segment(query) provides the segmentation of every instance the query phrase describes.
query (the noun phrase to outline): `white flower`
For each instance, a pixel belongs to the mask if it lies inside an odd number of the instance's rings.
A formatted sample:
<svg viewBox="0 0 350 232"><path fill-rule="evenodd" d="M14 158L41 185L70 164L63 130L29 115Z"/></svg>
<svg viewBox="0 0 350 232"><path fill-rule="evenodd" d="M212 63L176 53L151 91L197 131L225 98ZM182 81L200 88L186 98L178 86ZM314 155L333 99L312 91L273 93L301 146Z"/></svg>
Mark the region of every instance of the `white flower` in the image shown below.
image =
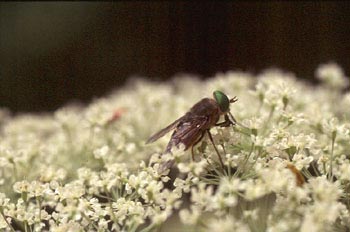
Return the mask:
<svg viewBox="0 0 350 232"><path fill-rule="evenodd" d="M240 184L241 184L239 179L235 179L223 178L220 183L217 192L213 195L209 201L207 208L211 210L223 210L227 208L235 207L238 201L237 199L238 193L240 189Z"/></svg>
<svg viewBox="0 0 350 232"><path fill-rule="evenodd" d="M112 203L112 205L113 213L115 217L120 225L123 225L125 220L127 219L131 222L141 223L144 221L143 216L144 218L145 211L143 207L140 202L130 201L132 200L127 200L124 198L119 198L117 201Z"/></svg>
<svg viewBox="0 0 350 232"><path fill-rule="evenodd" d="M196 205L200 206L204 208L208 206L208 202L210 202L213 195L214 189L213 191L213 186L206 186L205 183L201 182L195 187L192 187L191 190L191 201Z"/></svg>
<svg viewBox="0 0 350 232"><path fill-rule="evenodd" d="M30 185L28 181L19 181L21 182L16 182L13 187L15 192L20 193L27 193L29 190Z"/></svg>
<svg viewBox="0 0 350 232"><path fill-rule="evenodd" d="M174 188L175 186L174 192L177 192L181 197L182 193L182 192L189 193L190 191L190 187L194 184L198 183L199 180L198 177L195 177L190 173L185 180L178 178L175 179L174 184Z"/></svg>
<svg viewBox="0 0 350 232"><path fill-rule="evenodd" d="M77 181L76 182L72 182L67 184L62 187L58 187L55 189L55 193L62 199L75 199L80 197L85 193L85 189L83 185Z"/></svg>
<svg viewBox="0 0 350 232"><path fill-rule="evenodd" d="M244 125L249 128L253 130L254 129L258 131L263 125L263 123L264 123L262 118L260 117L253 117L249 119L244 119L243 121L243 125Z"/></svg>
<svg viewBox="0 0 350 232"><path fill-rule="evenodd" d="M245 157L243 154L231 155L233 154L226 154L225 163L225 165L228 165L230 167L236 167L243 162L243 161Z"/></svg>
<svg viewBox="0 0 350 232"><path fill-rule="evenodd" d="M346 77L342 69L337 64L333 63L328 63L330 64L324 64L319 66L316 71L316 77L322 81L327 85L331 87L343 89L347 87L349 85L349 81L348 77Z"/></svg>
<svg viewBox="0 0 350 232"><path fill-rule="evenodd" d="M180 171L180 172L185 173L191 172L195 175L197 176L204 172L205 171L205 167L208 165L206 160L204 159L202 159L198 162L194 162L180 163L179 162L178 167Z"/></svg>
<svg viewBox="0 0 350 232"><path fill-rule="evenodd" d="M197 231L325 231L349 227L350 221L348 204L349 198L350 164L349 154L350 148L350 94L342 91L348 84L347 77L337 65L323 65L316 72L323 84L319 86L311 86L280 70L266 70L255 77L245 72L226 72L205 81L191 77L177 78L170 83L153 83L146 79L132 81L128 86L96 100L85 106L68 105L45 115L32 114L12 115L0 109L0 188L0 228L9 231L7 221L16 228L37 231L112 231L172 230L170 221L179 216L176 227ZM184 143L173 147L171 152L164 154L172 131L152 144L145 144L146 140L154 133L184 115L196 102L205 97L212 98L213 90L222 90L230 98L236 95L239 100L229 108L238 121L236 126L225 128L214 126L210 129L224 164L224 169L219 165L217 153L206 137L194 147L196 162L191 161L191 149L185 150ZM299 170L307 181L300 185ZM190 139L192 131L180 138ZM223 122L222 114L218 122Z"/></svg>
<svg viewBox="0 0 350 232"><path fill-rule="evenodd" d="M94 150L93 152L96 159L105 159L105 157L109 155L109 150L110 150L108 146L106 145L102 147Z"/></svg>
<svg viewBox="0 0 350 232"><path fill-rule="evenodd" d="M349 161L344 161L344 162L340 164L339 171L339 175L337 176L339 176L341 180L345 180L350 181L350 165Z"/></svg>
<svg viewBox="0 0 350 232"><path fill-rule="evenodd" d="M28 189L28 196L31 197L40 197L47 193L50 193L49 184L47 183L43 183L36 181L32 181L29 186Z"/></svg>
<svg viewBox="0 0 350 232"><path fill-rule="evenodd" d="M340 197L342 193L342 189L340 188L339 187L340 183L339 182L335 182L333 183L328 181L325 176L321 176L321 177L314 178L308 181L312 190L312 194L315 199L323 201L332 202L336 201Z"/></svg>
<svg viewBox="0 0 350 232"><path fill-rule="evenodd" d="M338 136L338 135L343 137L349 134L349 128L347 128L347 125L339 123L339 121L337 118L333 117L329 119L323 119L322 122L322 128L324 131L324 133L331 137L334 136Z"/></svg>
<svg viewBox="0 0 350 232"><path fill-rule="evenodd" d="M196 224L199 219L201 212L198 208L195 207L194 206L190 212L188 209L184 209L180 210L179 215L181 222L188 225L192 225Z"/></svg>
<svg viewBox="0 0 350 232"><path fill-rule="evenodd" d="M41 168L43 169L42 170L40 174L40 178L39 178L41 182L49 182L53 180L57 180L61 181L65 179L67 175L67 171L66 170L62 168L56 169L55 167L51 166L45 166Z"/></svg>
<svg viewBox="0 0 350 232"><path fill-rule="evenodd" d="M0 229L5 229L7 228L8 230L8 223L11 223L12 222L12 218L10 217L5 217L7 218L1 217L0 218ZM6 222L5 220L6 218Z"/></svg>
<svg viewBox="0 0 350 232"><path fill-rule="evenodd" d="M304 168L308 168L310 164L314 159L312 156L307 157L303 154L296 154L293 156L293 160L294 164L298 170L300 170Z"/></svg>
<svg viewBox="0 0 350 232"><path fill-rule="evenodd" d="M170 213L166 211L160 211L156 213L152 216L152 222L157 225L161 225L160 224L165 222L168 217L169 217Z"/></svg>
<svg viewBox="0 0 350 232"><path fill-rule="evenodd" d="M5 207L7 206L10 200L9 197L8 199L4 193L0 193L0 208Z"/></svg>

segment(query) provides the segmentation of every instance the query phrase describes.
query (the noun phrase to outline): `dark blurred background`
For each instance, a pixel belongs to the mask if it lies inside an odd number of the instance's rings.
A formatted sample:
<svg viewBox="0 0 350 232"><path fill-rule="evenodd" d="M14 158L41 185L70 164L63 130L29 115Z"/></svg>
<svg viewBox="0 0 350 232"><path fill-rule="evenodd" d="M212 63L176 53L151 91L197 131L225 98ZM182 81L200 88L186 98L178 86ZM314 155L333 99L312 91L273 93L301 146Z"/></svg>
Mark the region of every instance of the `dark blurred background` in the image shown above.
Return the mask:
<svg viewBox="0 0 350 232"><path fill-rule="evenodd" d="M319 64L331 61L336 62L344 69L346 74L350 75L350 4L346 2L309 1L305 2L228 2L224 1L216 2L126 2L0 2L0 107L6 107L15 112L51 111L73 100L88 102L95 97L101 96L116 88L121 88L129 76L144 76L156 80L166 80L179 73L187 73L199 75L203 78L208 78L216 73L231 70L240 70L258 73L265 68L276 67L295 73L299 77L314 81L314 71Z"/></svg>

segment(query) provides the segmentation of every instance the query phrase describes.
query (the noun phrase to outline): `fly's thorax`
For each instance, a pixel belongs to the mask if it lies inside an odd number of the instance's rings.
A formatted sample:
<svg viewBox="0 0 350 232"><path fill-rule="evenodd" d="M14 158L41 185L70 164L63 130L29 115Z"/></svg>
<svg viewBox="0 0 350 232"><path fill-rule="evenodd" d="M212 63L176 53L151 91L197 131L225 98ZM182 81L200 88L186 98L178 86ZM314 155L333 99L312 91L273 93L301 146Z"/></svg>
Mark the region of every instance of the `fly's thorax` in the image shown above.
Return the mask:
<svg viewBox="0 0 350 232"><path fill-rule="evenodd" d="M221 113L218 103L213 99L208 98L204 98L198 102L192 107L188 113L189 115L204 116L206 117L208 121L207 122L204 129L208 129L215 125L218 120L219 120Z"/></svg>
<svg viewBox="0 0 350 232"><path fill-rule="evenodd" d="M190 109L189 113L200 116L209 116L219 114L221 113L219 106L215 100L213 99L208 98L204 98L198 102Z"/></svg>

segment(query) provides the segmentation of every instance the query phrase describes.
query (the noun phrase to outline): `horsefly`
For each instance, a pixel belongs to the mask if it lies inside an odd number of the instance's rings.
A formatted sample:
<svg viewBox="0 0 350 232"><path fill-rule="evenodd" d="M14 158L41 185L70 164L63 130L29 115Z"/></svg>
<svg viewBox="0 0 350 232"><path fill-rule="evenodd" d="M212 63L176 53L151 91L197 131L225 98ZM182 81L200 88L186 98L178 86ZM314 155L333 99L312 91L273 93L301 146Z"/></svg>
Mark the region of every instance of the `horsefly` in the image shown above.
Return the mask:
<svg viewBox="0 0 350 232"><path fill-rule="evenodd" d="M224 164L210 132L210 129L215 126L228 127L231 125L236 125L237 122L230 112L230 103L235 103L238 99L235 97L230 99L222 92L217 90L213 92L213 98L204 98L195 104L186 114L153 135L147 140L146 144L154 142L172 130L174 131L166 148L165 153L171 153L171 149L175 146L177 147L181 144L184 144L184 151L191 147L192 159L194 159L193 147L200 142L206 133L208 136L218 156L222 168L224 168ZM224 115L225 121L218 123L221 115ZM166 163L166 168L168 168L172 165L174 161Z"/></svg>

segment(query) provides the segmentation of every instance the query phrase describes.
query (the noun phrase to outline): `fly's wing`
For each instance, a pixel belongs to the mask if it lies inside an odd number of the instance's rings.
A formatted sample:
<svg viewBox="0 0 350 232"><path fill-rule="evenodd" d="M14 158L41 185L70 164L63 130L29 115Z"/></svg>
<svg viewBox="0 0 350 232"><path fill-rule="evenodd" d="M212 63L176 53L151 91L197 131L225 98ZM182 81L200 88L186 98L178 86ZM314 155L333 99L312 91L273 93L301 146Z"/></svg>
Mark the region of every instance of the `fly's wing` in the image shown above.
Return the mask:
<svg viewBox="0 0 350 232"><path fill-rule="evenodd" d="M187 149L197 142L208 126L209 121L207 116L196 116L194 115L193 117L187 118L185 122L182 121L176 128L167 146L166 152L170 152L173 146L178 146L182 142L185 146L185 150Z"/></svg>
<svg viewBox="0 0 350 232"><path fill-rule="evenodd" d="M162 137L170 131L174 129L178 125L182 118L182 117L178 119L166 127L162 129L153 135L147 140L146 144L151 143L157 140Z"/></svg>

